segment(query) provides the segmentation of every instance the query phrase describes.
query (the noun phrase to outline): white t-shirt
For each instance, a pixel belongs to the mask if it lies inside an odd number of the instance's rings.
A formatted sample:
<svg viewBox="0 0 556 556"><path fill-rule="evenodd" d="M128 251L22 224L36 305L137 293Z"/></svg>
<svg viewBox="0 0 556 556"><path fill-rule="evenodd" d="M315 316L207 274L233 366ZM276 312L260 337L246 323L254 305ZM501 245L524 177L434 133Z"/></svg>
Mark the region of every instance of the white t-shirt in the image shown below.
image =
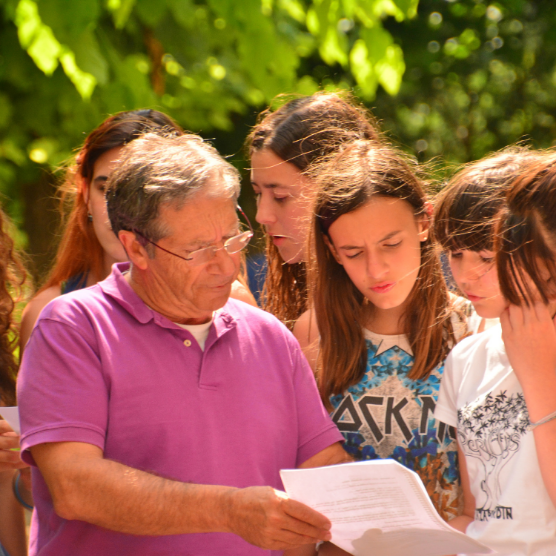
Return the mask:
<svg viewBox="0 0 556 556"><path fill-rule="evenodd" d="M509 363L501 336L500 325L465 339L454 348L446 360L444 375L435 411L436 418L456 428L459 443L465 454L471 489L476 501L475 520L468 527L466 533L505 556L556 556L556 510L545 489L538 462L533 432L528 430L529 417L522 389Z"/></svg>
<svg viewBox="0 0 556 556"><path fill-rule="evenodd" d="M214 319L214 315L209 322L197 325L187 325L178 323L174 323L182 328L190 332L193 336L199 345L202 351L204 350L205 343L209 333L210 328Z"/></svg>

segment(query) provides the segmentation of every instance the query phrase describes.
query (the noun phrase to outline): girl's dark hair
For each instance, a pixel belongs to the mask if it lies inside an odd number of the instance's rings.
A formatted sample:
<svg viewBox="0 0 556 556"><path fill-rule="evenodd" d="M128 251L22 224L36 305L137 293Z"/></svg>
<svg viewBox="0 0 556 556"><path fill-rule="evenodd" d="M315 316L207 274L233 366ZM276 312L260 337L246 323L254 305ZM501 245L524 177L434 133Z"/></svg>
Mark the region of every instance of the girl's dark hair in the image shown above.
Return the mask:
<svg viewBox="0 0 556 556"><path fill-rule="evenodd" d="M545 304L556 294L554 283L556 276L556 152L548 151L539 156L539 160L530 166L513 182L508 191L506 199L506 206L501 212L497 231L496 258L501 290L505 298L512 304L531 304L539 294ZM530 281L534 284L535 288L531 288Z"/></svg>
<svg viewBox="0 0 556 556"><path fill-rule="evenodd" d="M14 323L13 315L14 305L14 300L20 300L22 296L22 290L26 277L26 273L20 257L14 248L14 244L8 232L10 224L5 214L0 209L0 398L3 404L7 406L16 405L16 395L15 388L18 366L14 355L14 351L18 343L18 330Z"/></svg>
<svg viewBox="0 0 556 556"><path fill-rule="evenodd" d="M248 137L246 143L249 155L267 148L284 161L294 164L301 172L306 172L314 162L337 151L344 143L358 139L380 140L380 136L377 125L368 111L356 103L349 94L320 92L310 96L295 98L284 104L274 111L268 109L261 113L257 123ZM291 327L297 319L307 309L306 262L286 264L281 257L279 251L267 236L266 245L267 272L263 294L263 307Z"/></svg>
<svg viewBox="0 0 556 556"><path fill-rule="evenodd" d="M494 225L498 214L504 204L508 185L519 176L527 165L538 159L538 152L529 150L526 146L512 146L485 158L467 165L455 174L437 197L435 205L434 229L437 240L446 251L470 250L474 251L493 250L494 240Z"/></svg>
<svg viewBox="0 0 556 556"><path fill-rule="evenodd" d="M351 281L343 266L336 261L325 241L328 227L336 219L365 205L375 196L380 196L401 199L410 205L416 218L428 218L424 185L416 174L416 165L394 148L371 141L357 141L345 148L342 153L325 161L315 169L318 188L308 248L314 251L309 268L310 298L316 314L317 327L320 333L320 348L318 362L318 382L323 401L329 407L330 396L342 392L361 378L366 368L367 352L363 329L373 307ZM421 243L421 264L416 282L409 296L406 314L401 324L416 358L409 376L412 380L426 377L446 356L455 339L450 319L451 303L436 251L432 229L427 240Z"/></svg>
<svg viewBox="0 0 556 556"><path fill-rule="evenodd" d="M102 279L104 251L97 238L92 225L88 218L88 210L83 187L84 183L89 184L92 178L96 161L105 153L116 147L120 147L148 132L182 135L183 131L169 116L155 110L142 110L122 112L109 117L87 137L83 146L78 153L74 163L67 169L65 179L60 188L62 219L65 228L58 248L54 265L41 291L53 286L57 286L76 275L91 273L97 280Z"/></svg>

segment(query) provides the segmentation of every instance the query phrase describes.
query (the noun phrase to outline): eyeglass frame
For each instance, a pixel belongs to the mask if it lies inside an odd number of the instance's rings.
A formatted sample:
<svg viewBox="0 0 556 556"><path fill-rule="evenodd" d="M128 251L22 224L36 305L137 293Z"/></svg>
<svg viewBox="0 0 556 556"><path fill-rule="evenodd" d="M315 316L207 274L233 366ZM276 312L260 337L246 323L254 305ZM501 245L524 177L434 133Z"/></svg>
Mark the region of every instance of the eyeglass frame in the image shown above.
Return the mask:
<svg viewBox="0 0 556 556"><path fill-rule="evenodd" d="M250 230L242 232L226 240L222 247L216 248L214 246L210 246L194 250L189 254L191 255L205 250L214 249L213 256L208 262L214 258L217 251L224 249L228 254L234 254L243 250L249 243L249 242L254 235L254 230L248 218L239 205L236 205L236 209L243 215L248 225ZM193 258L187 258L171 251L150 240L136 229L132 229L134 234L146 242L169 254L185 261L190 262ZM247 242L243 247L234 253L230 253L226 248L227 244L231 241L245 234L250 234Z"/></svg>

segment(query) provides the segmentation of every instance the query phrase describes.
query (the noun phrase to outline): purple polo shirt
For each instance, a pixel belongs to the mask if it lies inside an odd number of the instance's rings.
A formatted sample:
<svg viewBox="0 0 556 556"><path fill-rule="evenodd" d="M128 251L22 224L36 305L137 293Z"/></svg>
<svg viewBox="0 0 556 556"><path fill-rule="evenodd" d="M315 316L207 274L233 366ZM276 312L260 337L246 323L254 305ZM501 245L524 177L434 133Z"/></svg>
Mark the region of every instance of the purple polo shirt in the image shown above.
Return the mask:
<svg viewBox="0 0 556 556"><path fill-rule="evenodd" d="M129 263L115 264L111 275L96 286L58 297L43 310L27 346L18 382L18 394L21 417L23 458L33 465L29 447L47 442L80 441L100 447L106 458L165 477L191 483L237 486L269 485L282 490L279 469L295 467L342 438L320 402L313 376L294 337L277 319L263 311L232 299L216 313L203 353L191 334L146 306L122 276ZM33 468L33 492L36 506L31 527L30 555L52 556L199 555L254 555L270 554L229 533L213 533L151 537L120 534L80 521L64 520L55 514L49 492L38 469Z"/></svg>

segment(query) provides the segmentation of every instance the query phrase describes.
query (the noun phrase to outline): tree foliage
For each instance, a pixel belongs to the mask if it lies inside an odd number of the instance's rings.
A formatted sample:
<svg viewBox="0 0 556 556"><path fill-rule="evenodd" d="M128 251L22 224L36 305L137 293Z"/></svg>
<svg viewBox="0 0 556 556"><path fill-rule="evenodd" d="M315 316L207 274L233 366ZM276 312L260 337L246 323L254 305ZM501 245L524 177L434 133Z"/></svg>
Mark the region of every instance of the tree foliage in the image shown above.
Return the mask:
<svg viewBox="0 0 556 556"><path fill-rule="evenodd" d="M422 159L437 156L451 162L465 162L480 158L489 152L521 140L530 141L535 147L550 147L556 136L556 4L546 1L507 0L499 3L480 0L464 0L445 2L421 0L418 18L395 25L386 24L391 33L403 48L407 69L401 89L395 99L380 94L376 103L376 112L390 131L404 144L412 148Z"/></svg>
<svg viewBox="0 0 556 556"><path fill-rule="evenodd" d="M85 135L109 114L122 110L150 107L167 112L186 128L216 139L223 154L237 153L256 113L280 93L310 94L319 88L349 88L370 106L391 136L423 160L436 156L447 162L465 162L524 138L540 148L551 145L556 134L556 4L547 0L301 0L0 0L0 188L7 196L8 209L26 232L31 253L46 253L51 245L55 219L53 209L45 210L53 191L51 172L81 144Z"/></svg>
<svg viewBox="0 0 556 556"><path fill-rule="evenodd" d="M38 199L51 196L48 172L69 158L84 136L109 114L122 110L150 107L166 111L187 129L207 133L217 130L234 130L234 121L265 106L279 93L313 93L323 81L306 69L317 61L322 65L338 66L340 74L352 76L362 95L371 99L380 85L392 95L398 91L405 68L402 51L382 24L388 18L401 21L416 14L417 0L0 0L0 187L8 196L9 209L28 233L31 251L46 252L51 237L37 228L37 222L52 229L52 224L45 222L45 204L36 205Z"/></svg>

